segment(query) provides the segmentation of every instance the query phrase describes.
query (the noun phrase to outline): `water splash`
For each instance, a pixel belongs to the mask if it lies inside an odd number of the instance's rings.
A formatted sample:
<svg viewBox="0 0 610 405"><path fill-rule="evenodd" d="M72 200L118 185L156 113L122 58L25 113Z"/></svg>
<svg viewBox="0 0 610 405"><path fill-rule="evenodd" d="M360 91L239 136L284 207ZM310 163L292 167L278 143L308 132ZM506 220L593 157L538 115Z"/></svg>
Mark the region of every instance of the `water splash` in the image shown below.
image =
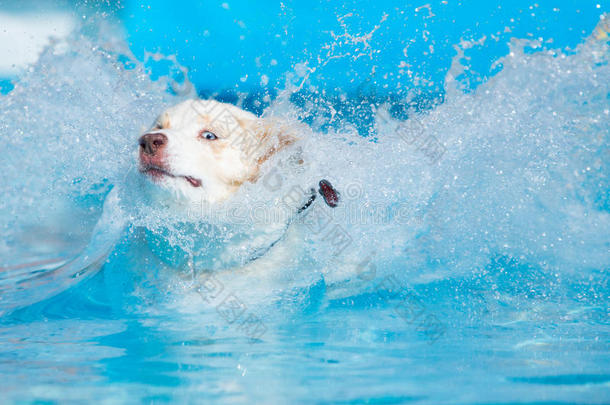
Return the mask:
<svg viewBox="0 0 610 405"><path fill-rule="evenodd" d="M377 117L370 130L374 137L361 137L348 118L315 114L322 108L332 109L332 103L309 102L295 105L292 96L311 72L304 69L263 114L294 121L304 116L315 116L310 129L300 128L306 171L295 176L285 172L281 187L260 192L261 184L245 186L233 203L243 207L276 205L296 186L306 188L323 178L330 180L344 195L342 206L317 213L329 217L328 229L306 233L305 250L282 271L287 277L271 271L269 284L252 295L277 298L274 292L296 286L311 286L323 279L329 297L352 296L375 290L376 282L393 273L404 283L425 282L484 271L498 257L510 258L553 274L588 271L608 267L608 165L604 155L608 139L608 43L591 39L570 54L559 51L526 52L537 43L514 40L510 54L498 62L503 71L467 95L460 84L461 55L459 51L448 74L445 102L428 111L409 109L407 120L391 116L391 105L368 105ZM138 194L138 186L128 175L133 166L135 138L160 110L184 97L167 93L169 79L151 80L145 66L134 61L121 43L113 40L109 49L79 33L50 46L9 95L2 97L2 133L11 161L0 187L3 194L12 197L2 200L2 227L5 237L1 258L5 266L31 260L66 259L84 247L101 211L103 198L114 184L126 193L128 216L132 229L146 229L147 239L166 266L193 267L195 259L232 240L241 230L226 226L209 227L162 209L153 210ZM252 282L248 277L226 275L224 282L242 286ZM432 141L443 147L443 154L431 162L428 151ZM272 172L273 165L266 166L263 178ZM350 243L338 247L336 237ZM74 235L66 241L57 235L62 234ZM339 125L328 126L329 121L339 120ZM27 174L20 162L28 162ZM158 54L148 58L158 63ZM469 42L458 49L477 45ZM175 253L180 260L167 259Z"/></svg>
<svg viewBox="0 0 610 405"><path fill-rule="evenodd" d="M3 236L0 246L0 268L5 279L10 269L23 268L24 264L36 262L60 263L69 259L86 246L101 214L104 198L113 185L122 184L132 166L137 136L144 126L148 125L160 107L172 104L182 99L165 91L172 81L168 76L152 81L145 66L134 60L124 44L116 39L113 27L103 23L93 29L89 26L81 28L65 39L55 41L43 51L37 63L27 69L9 94L0 98L2 120L0 131L5 149L7 163L0 185L0 191L4 197L0 203L0 226ZM10 288L14 280L3 280L3 289Z"/></svg>

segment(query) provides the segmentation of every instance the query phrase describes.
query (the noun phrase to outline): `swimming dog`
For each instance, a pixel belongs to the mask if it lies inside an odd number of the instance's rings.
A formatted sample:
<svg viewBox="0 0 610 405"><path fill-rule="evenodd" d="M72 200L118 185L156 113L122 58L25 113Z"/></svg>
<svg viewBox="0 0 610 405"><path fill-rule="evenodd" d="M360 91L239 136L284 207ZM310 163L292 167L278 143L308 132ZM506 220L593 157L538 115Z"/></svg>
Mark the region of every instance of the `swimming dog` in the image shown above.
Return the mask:
<svg viewBox="0 0 610 405"><path fill-rule="evenodd" d="M227 204L244 184L256 184L261 182L261 168L266 163L273 164L273 157L281 151L293 148L291 169L305 164L298 152L298 138L293 127L271 119L260 118L233 105L210 100L188 100L166 110L158 116L151 128L141 135L138 142L139 172L159 190L157 197L167 205L180 205L188 207L203 204L210 206ZM252 252L246 263L268 255L271 250L280 251L276 246L280 240L285 240L290 226L295 216L303 214L320 195L329 207L335 207L339 201L339 194L328 180L318 180L317 190L309 185L302 185L306 195L295 198L290 206L291 214L274 223L266 223L252 234L251 240L240 242L240 246L227 246L225 256L248 250ZM292 248L284 248L284 256L289 255ZM279 261L276 253L274 262ZM225 263L235 262L227 259ZM214 258L216 264L219 258Z"/></svg>

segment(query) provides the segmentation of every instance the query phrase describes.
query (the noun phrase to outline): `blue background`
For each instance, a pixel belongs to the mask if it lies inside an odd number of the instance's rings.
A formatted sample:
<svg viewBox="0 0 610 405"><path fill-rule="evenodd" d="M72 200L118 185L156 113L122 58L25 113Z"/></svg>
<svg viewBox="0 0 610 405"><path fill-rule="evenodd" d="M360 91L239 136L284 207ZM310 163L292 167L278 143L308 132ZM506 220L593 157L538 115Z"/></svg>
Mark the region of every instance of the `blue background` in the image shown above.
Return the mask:
<svg viewBox="0 0 610 405"><path fill-rule="evenodd" d="M310 67L318 66L318 57L326 54L325 46L333 42L331 31L339 35L345 32L337 19L351 13L344 21L348 33L359 35L371 32L387 13L387 18L373 35L369 45L379 53L354 60L350 56L334 59L311 76L311 82L317 89L329 92L352 92L375 71L373 82L379 91L398 93L414 88L435 92L442 91L445 75L456 52L454 48L461 40L477 40L486 35L484 46L468 51L471 79L475 85L493 73L491 63L508 52L510 37L553 40L544 46L555 48L574 47L589 34L609 4L599 1L514 1L498 3L483 0L461 1L430 1L410 2L383 0L374 2L313 0L307 1L271 1L219 0L170 2L160 0L126 1L119 15L125 26L131 48L138 58L142 58L145 51L158 51L167 55L176 55L179 63L189 68L189 76L201 93L225 91L249 92L282 88L285 74L294 71L295 64L307 62ZM336 54L355 54L356 44L339 45ZM400 61L407 61L413 74L409 76ZM262 74L270 78L267 85L261 84ZM402 52L408 43L408 59ZM425 79L423 83L413 80L414 76ZM419 8L424 4L429 4L430 8Z"/></svg>

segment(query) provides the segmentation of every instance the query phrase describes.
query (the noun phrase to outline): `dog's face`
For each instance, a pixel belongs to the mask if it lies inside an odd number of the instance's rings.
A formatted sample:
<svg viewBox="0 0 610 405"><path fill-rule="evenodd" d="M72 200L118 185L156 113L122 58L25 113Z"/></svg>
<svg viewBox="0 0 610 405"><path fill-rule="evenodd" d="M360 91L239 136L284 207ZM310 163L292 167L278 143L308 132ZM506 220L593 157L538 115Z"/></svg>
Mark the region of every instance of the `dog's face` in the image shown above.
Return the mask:
<svg viewBox="0 0 610 405"><path fill-rule="evenodd" d="M168 109L159 116L152 128L139 138L139 166L140 172L161 188L168 190L177 198L192 202L206 201L212 203L228 199L245 181L256 181L261 164L277 151L295 141L293 137L270 125L254 115L229 104L222 103L212 100L189 100Z"/></svg>

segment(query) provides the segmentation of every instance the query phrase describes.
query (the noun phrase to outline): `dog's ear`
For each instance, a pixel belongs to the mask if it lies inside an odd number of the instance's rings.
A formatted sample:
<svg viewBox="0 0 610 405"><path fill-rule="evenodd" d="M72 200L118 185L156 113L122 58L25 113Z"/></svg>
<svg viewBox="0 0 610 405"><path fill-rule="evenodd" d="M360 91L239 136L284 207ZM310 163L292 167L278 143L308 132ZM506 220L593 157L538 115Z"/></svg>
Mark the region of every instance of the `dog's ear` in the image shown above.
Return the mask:
<svg viewBox="0 0 610 405"><path fill-rule="evenodd" d="M272 120L263 120L259 125L259 135L262 147L261 154L257 157L257 162L259 166L261 165L276 153L293 144L298 140L293 127L284 122Z"/></svg>
<svg viewBox="0 0 610 405"><path fill-rule="evenodd" d="M252 177L252 180L256 180L261 166L276 153L295 143L298 139L295 127L285 122L273 119L259 118L255 120L239 120L242 126L248 134L248 136L252 141L243 152L249 159L253 163L255 172Z"/></svg>

